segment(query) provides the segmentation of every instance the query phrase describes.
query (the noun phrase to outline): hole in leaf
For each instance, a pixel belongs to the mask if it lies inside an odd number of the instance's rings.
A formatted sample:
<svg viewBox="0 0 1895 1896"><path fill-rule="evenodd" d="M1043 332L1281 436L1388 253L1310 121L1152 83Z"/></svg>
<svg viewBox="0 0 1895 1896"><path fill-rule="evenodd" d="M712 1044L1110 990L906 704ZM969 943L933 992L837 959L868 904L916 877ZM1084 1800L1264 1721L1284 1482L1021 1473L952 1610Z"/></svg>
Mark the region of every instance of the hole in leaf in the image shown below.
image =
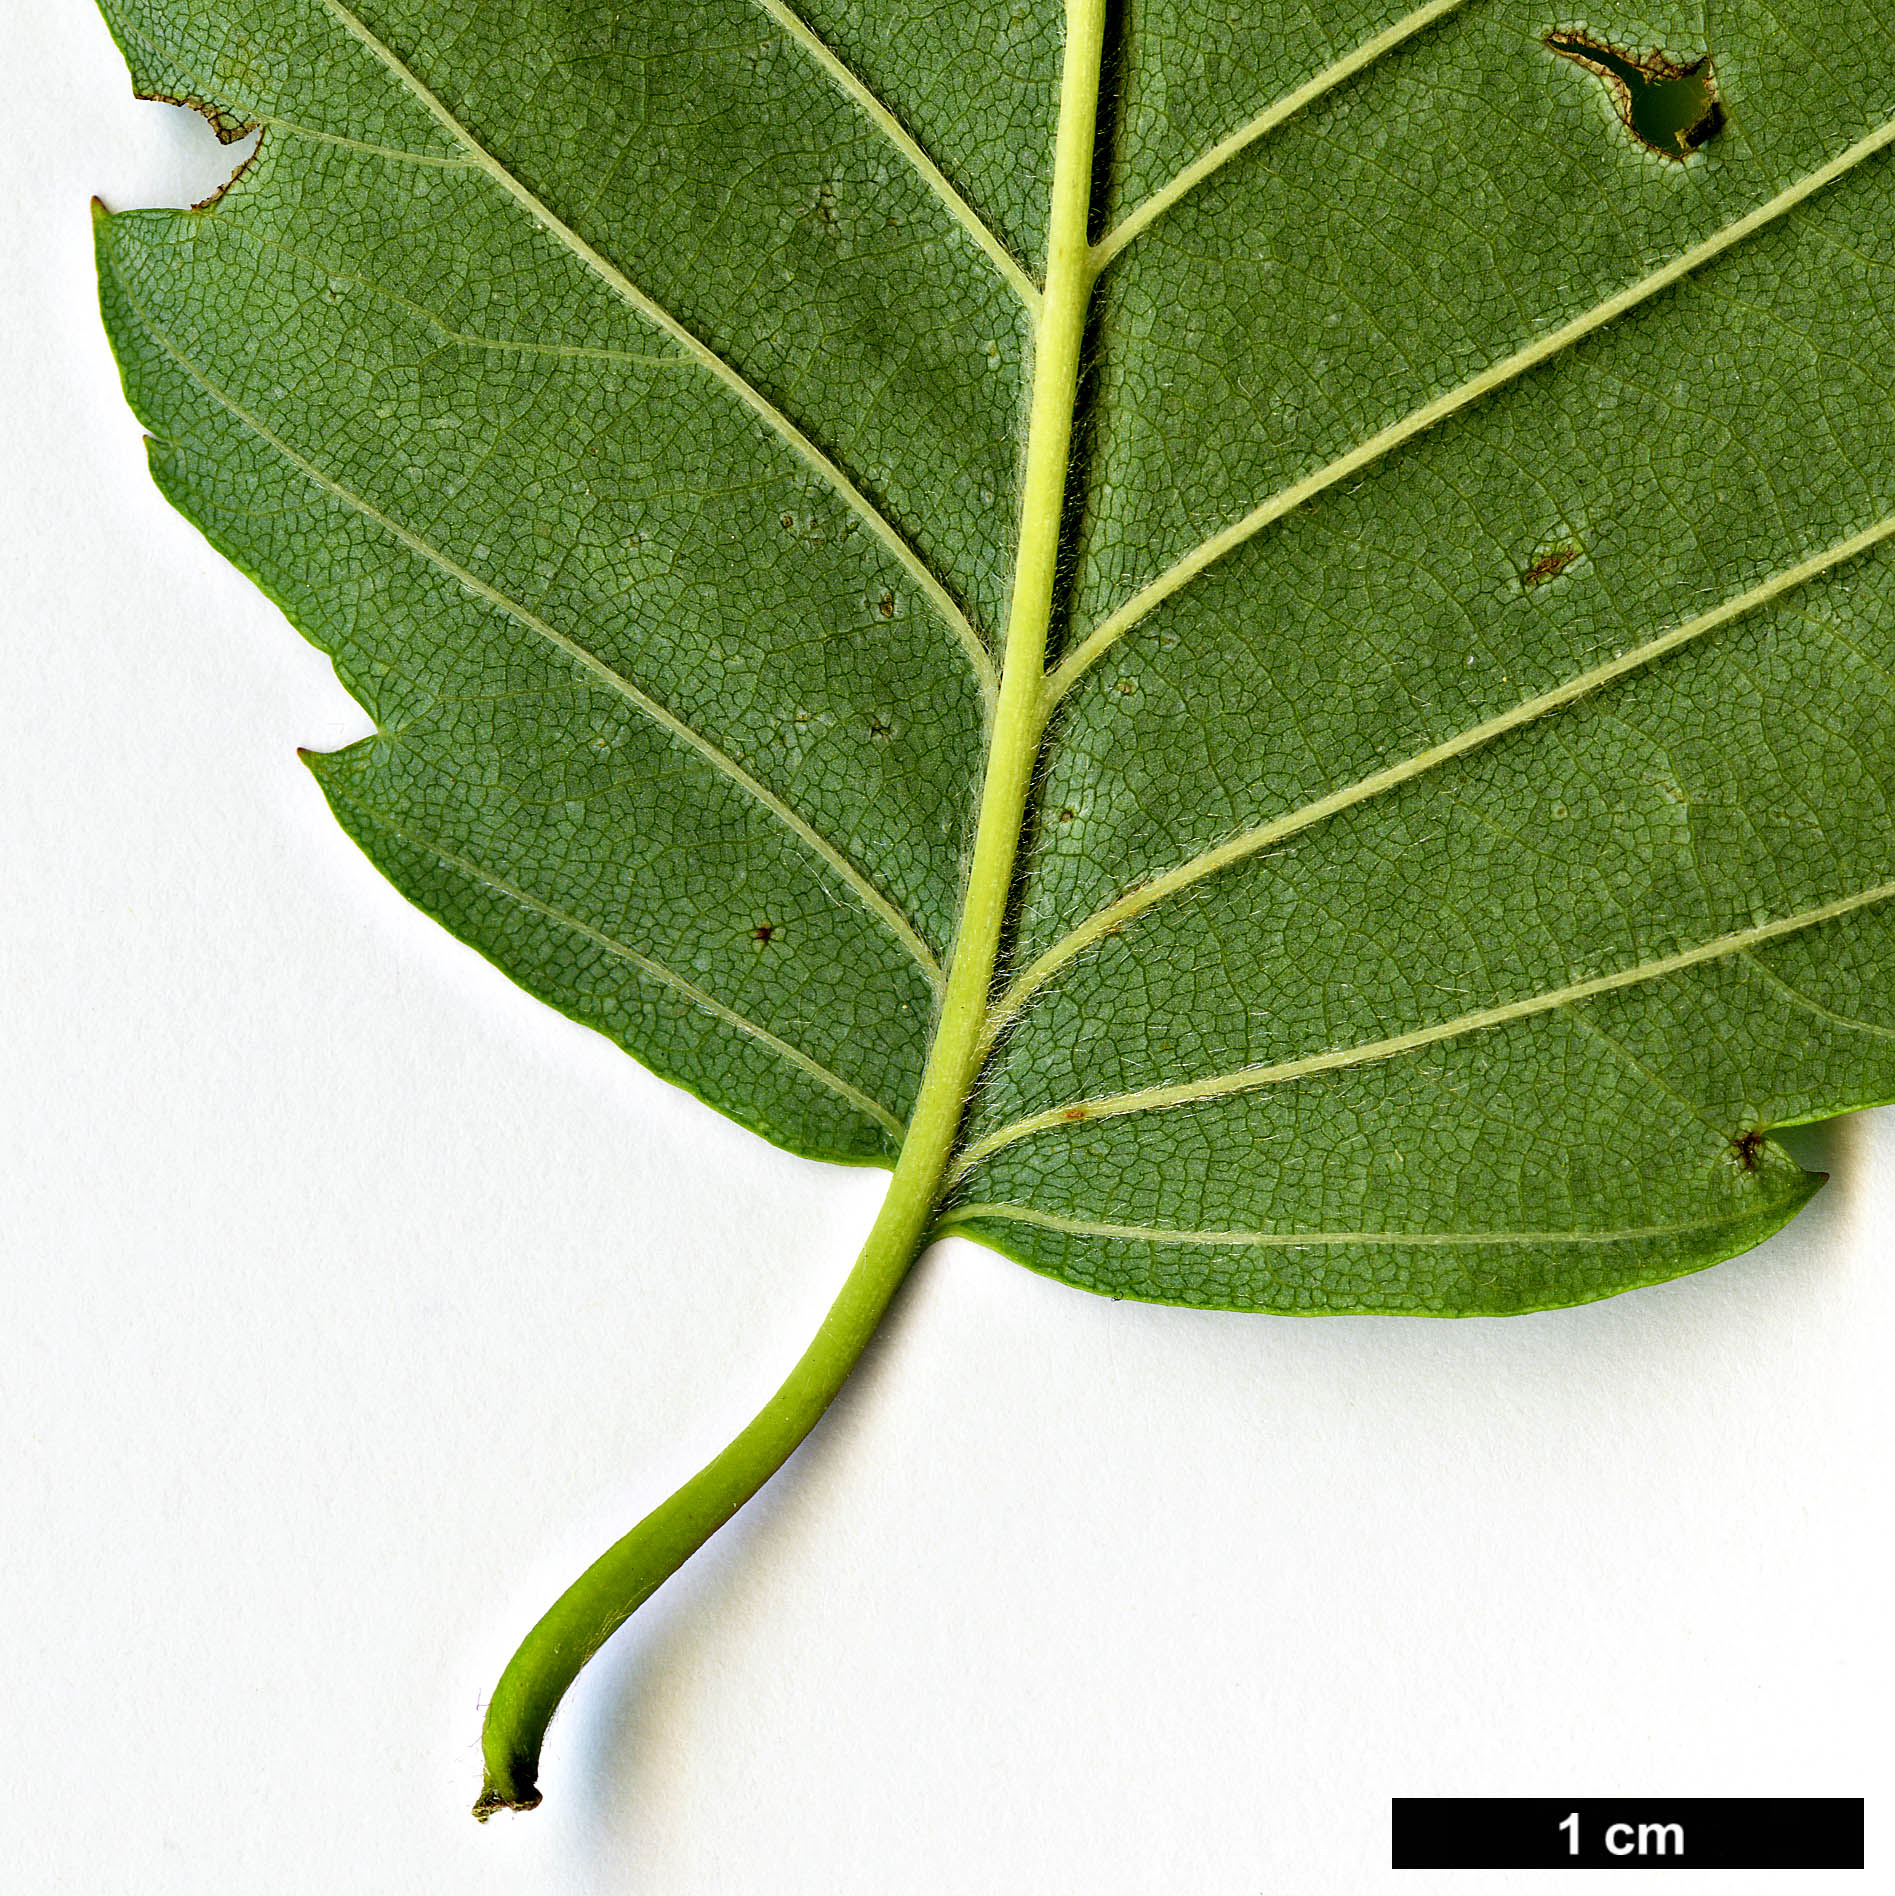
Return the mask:
<svg viewBox="0 0 1895 1896"><path fill-rule="evenodd" d="M1544 43L1552 52L1589 70L1607 82L1624 124L1647 148L1673 161L1682 161L1720 132L1726 120L1708 53L1688 65L1680 65L1659 52L1637 57L1590 40L1577 32L1559 30L1546 36Z"/></svg>

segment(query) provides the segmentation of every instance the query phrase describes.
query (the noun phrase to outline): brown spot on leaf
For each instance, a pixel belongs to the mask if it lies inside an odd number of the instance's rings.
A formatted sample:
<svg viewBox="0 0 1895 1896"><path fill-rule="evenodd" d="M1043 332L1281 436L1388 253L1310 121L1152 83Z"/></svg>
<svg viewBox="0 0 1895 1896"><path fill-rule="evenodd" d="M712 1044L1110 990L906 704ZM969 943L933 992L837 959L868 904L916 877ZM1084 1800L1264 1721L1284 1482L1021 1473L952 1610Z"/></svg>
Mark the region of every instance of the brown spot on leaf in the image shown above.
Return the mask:
<svg viewBox="0 0 1895 1896"><path fill-rule="evenodd" d="M1530 590L1547 583L1565 572L1583 556L1584 549L1576 544L1565 544L1547 549L1537 554L1520 576L1521 588Z"/></svg>
<svg viewBox="0 0 1895 1896"><path fill-rule="evenodd" d="M1748 1128L1731 1141L1739 1166L1747 1173L1755 1173L1758 1169L1760 1152L1765 1142L1765 1134L1761 1128Z"/></svg>
<svg viewBox="0 0 1895 1896"><path fill-rule="evenodd" d="M753 939L760 944L768 944L773 938L775 930L774 925L765 923L757 926L751 931Z"/></svg>

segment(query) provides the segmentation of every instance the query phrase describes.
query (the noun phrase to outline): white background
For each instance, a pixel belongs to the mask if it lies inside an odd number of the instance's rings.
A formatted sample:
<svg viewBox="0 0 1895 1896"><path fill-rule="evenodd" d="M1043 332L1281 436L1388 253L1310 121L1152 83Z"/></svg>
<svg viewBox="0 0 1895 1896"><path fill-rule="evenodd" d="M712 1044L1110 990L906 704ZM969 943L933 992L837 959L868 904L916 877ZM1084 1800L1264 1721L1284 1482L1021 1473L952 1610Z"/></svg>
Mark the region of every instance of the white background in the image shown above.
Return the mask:
<svg viewBox="0 0 1895 1896"><path fill-rule="evenodd" d="M83 0L7 8L0 48L11 81L0 281L4 941L0 1389L7 1467L0 1572L0 1857L9 1891L847 1896L1197 1896L1561 1888L1570 1875L1396 1876L1386 1869L1390 1795L1874 1794L1890 1781L1888 1359L1895 1340L1895 1123L1868 1115L1803 1146L1837 1177L1790 1233L1711 1274L1570 1313L1481 1322L1229 1318L1094 1301L958 1241L927 1257L846 1396L783 1478L594 1665L555 1726L538 1814L472 1824L482 1698L517 1637L568 1578L745 1420L808 1338L873 1214L883 1175L812 1167L770 1150L523 995L396 896L334 827L292 746L335 747L365 728L326 666L151 488L95 315L85 203L188 202L228 164L196 120L131 100L115 51ZM1698 1887L1782 1890L1798 1879L1705 1875Z"/></svg>

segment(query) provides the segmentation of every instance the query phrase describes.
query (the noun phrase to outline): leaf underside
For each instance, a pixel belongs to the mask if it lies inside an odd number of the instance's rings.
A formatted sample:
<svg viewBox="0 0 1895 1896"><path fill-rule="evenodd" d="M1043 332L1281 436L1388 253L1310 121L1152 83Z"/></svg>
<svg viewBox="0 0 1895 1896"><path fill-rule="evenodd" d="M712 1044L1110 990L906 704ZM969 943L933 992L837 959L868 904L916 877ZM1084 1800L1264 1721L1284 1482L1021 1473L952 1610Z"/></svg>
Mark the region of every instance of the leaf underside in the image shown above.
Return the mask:
<svg viewBox="0 0 1895 1896"><path fill-rule="evenodd" d="M1717 7L1585 16L1595 69L1546 44L1568 16L1511 0L1125 0L1113 27L1094 202L1104 250L1081 389L1048 724L992 1026L940 1220L1068 1282L1122 1297L1279 1311L1504 1312L1580 1301L1717 1262L1770 1233L1816 1186L1762 1131L1895 1097L1895 428L1895 5L1807 0ZM208 207L100 220L104 313L162 490L327 653L377 733L311 764L341 823L400 889L521 984L776 1143L821 1158L888 1163L899 1148L954 943L1010 582L1061 53L1057 0L456 0L104 0L138 88L264 131L255 161ZM1640 142L1611 72L1714 73L1719 119L1686 158Z"/></svg>

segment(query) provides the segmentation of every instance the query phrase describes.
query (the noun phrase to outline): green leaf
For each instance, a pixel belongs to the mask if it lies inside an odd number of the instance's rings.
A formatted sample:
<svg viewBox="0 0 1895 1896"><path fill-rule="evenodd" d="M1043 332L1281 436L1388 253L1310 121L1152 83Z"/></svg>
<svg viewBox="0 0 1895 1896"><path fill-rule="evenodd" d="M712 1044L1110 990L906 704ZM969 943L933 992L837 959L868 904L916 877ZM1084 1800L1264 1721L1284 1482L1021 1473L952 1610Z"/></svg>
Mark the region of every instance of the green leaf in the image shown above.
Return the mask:
<svg viewBox="0 0 1895 1896"><path fill-rule="evenodd" d="M505 0L104 0L141 91L188 100L262 145L232 189L199 211L109 216L98 239L106 319L164 491L334 659L378 733L312 765L341 822L398 887L522 984L766 1136L805 1154L896 1164L895 1183L837 1322L688 1509L621 1542L523 1719L543 1719L588 1651L695 1545L802 1439L929 1234L965 1231L1056 1277L1113 1295L1246 1309L1492 1313L1568 1304L1707 1266L1775 1230L1816 1187L1766 1132L1895 1096L1895 554L1895 68L1889 5L1743 5L1569 21L1515 0L1069 0ZM531 1758L512 1760L492 1801L528 1801Z"/></svg>

